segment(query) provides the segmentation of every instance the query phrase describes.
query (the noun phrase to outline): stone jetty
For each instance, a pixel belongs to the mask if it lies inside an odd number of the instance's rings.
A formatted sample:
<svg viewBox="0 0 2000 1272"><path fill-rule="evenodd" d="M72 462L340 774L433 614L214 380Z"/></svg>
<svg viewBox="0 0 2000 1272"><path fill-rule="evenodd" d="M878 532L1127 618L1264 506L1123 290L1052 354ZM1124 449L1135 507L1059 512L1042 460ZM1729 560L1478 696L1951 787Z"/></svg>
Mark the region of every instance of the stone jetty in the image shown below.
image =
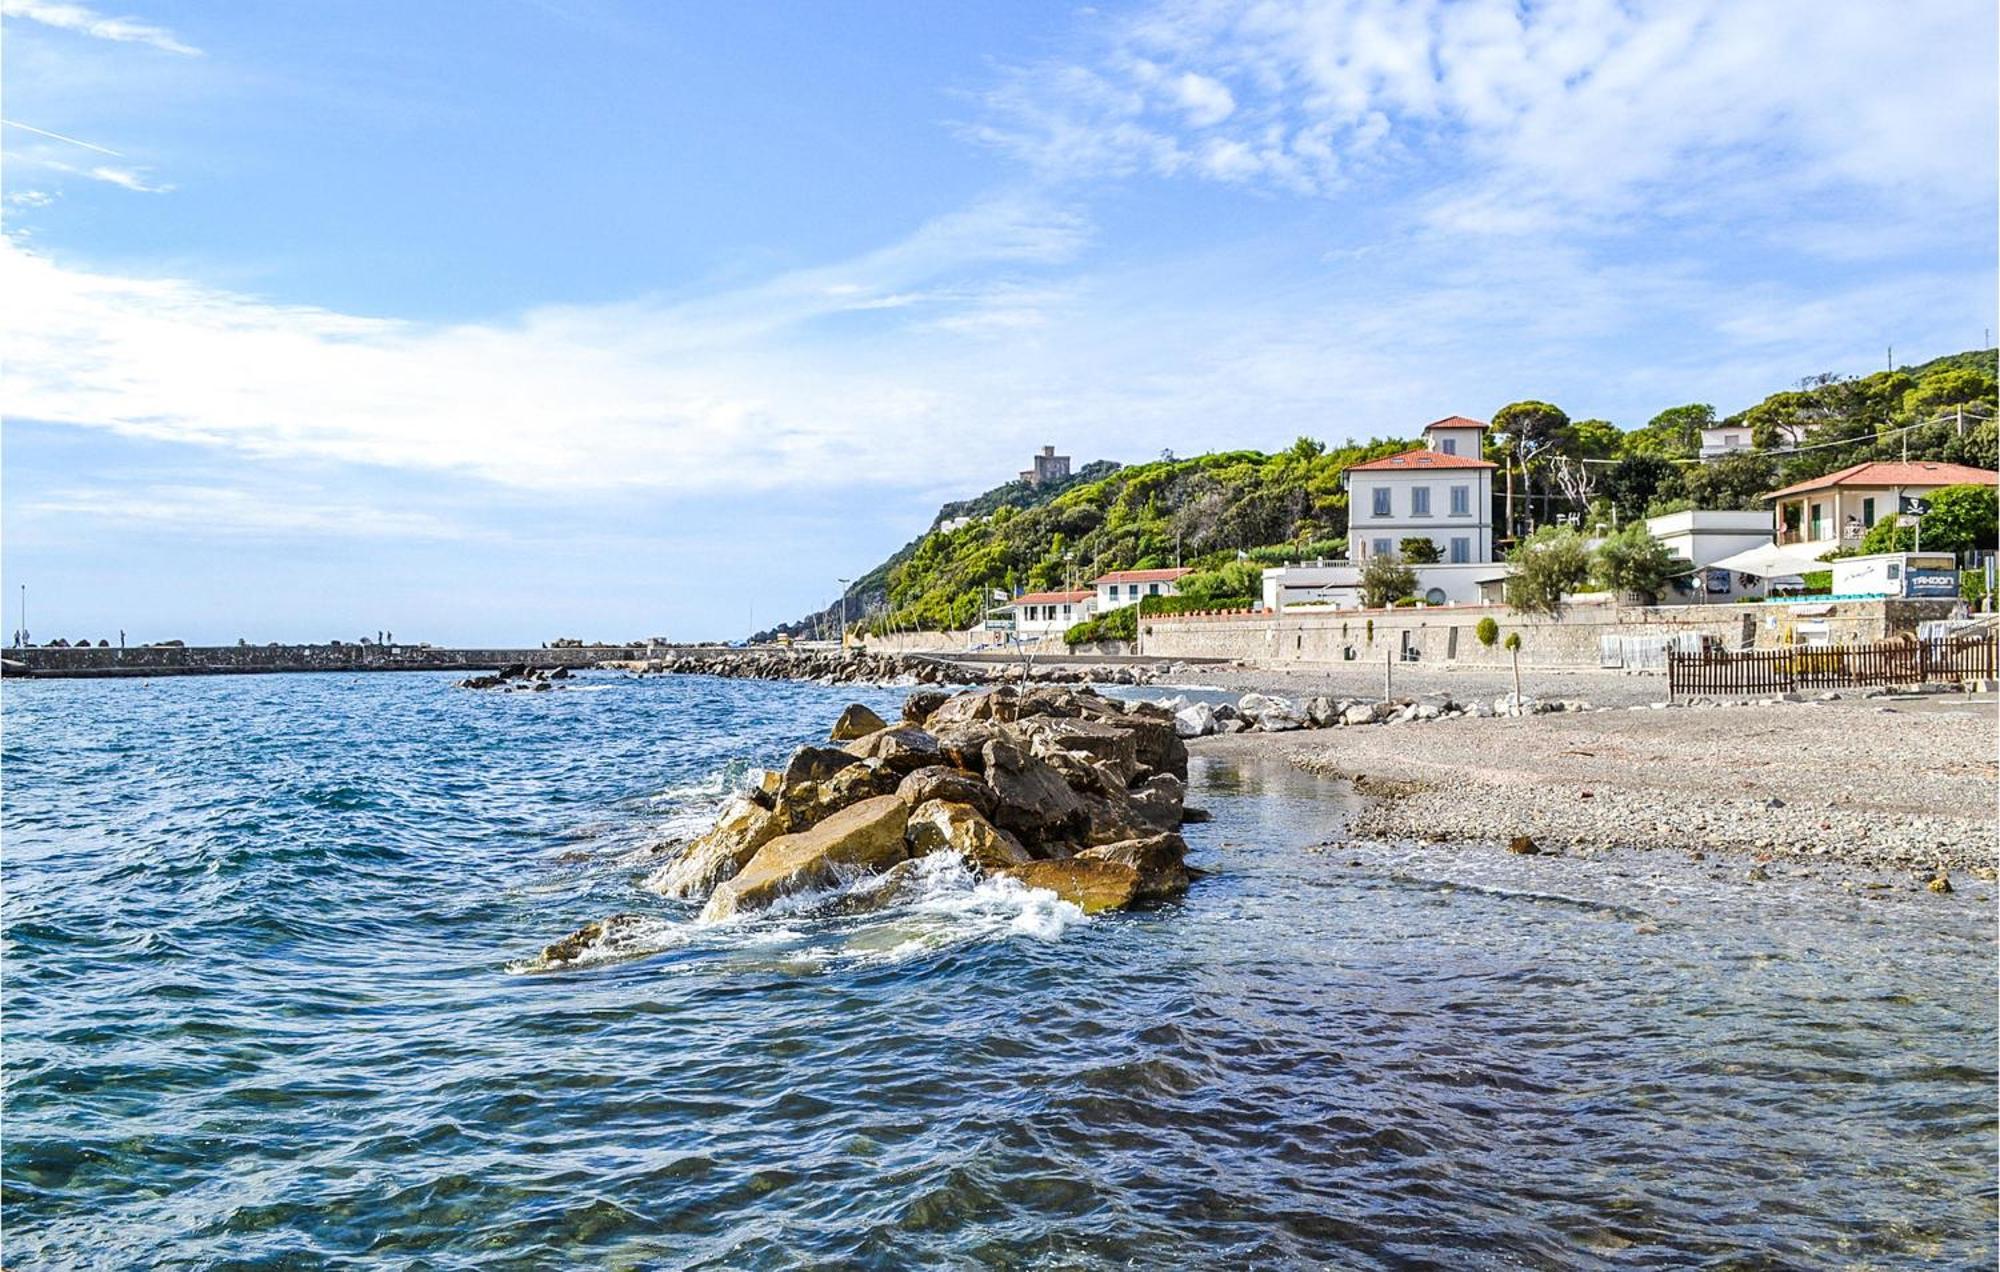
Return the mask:
<svg viewBox="0 0 2000 1272"><path fill-rule="evenodd" d="M952 695L926 690L910 694L899 721L886 722L858 704L844 711L825 744L805 746L726 805L709 831L665 850L671 856L643 882L648 890L701 905L701 920L714 923L763 908L791 894L834 888L871 873L890 876L879 893L888 895L930 853L955 852L976 872L1052 891L1090 913L1164 901L1182 894L1191 882L1179 826L1202 815L1184 805L1188 754L1169 711L1152 704L1113 701L1090 688L995 686ZM588 940L580 934L549 946L543 965L567 963Z"/></svg>
<svg viewBox="0 0 2000 1272"><path fill-rule="evenodd" d="M979 685L1032 682L1054 684L1148 684L1159 671L1156 667L1109 664L1054 663L1032 659L997 661L953 660L944 655L896 653L857 650L758 648L754 649L680 651L607 665L645 674L703 675L736 678L878 684Z"/></svg>

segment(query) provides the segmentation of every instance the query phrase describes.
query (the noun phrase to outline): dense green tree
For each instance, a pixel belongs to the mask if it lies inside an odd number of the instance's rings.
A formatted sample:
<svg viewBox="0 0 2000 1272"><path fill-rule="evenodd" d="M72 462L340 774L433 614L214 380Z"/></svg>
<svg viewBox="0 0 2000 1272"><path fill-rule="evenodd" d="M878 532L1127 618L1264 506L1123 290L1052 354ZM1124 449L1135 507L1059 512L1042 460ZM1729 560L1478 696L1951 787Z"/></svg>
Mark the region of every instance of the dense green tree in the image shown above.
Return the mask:
<svg viewBox="0 0 2000 1272"><path fill-rule="evenodd" d="M1667 409L1654 416L1644 427L1626 435L1623 449L1627 454L1652 456L1665 459L1692 458L1699 452L1700 431L1716 422L1716 408L1707 404L1689 404Z"/></svg>
<svg viewBox="0 0 2000 1272"><path fill-rule="evenodd" d="M1513 571L1506 580L1506 603L1524 612L1554 616L1562 613L1566 595L1580 589L1590 578L1593 557L1583 536L1572 528L1546 525L1524 538L1507 556Z"/></svg>
<svg viewBox="0 0 2000 1272"><path fill-rule="evenodd" d="M1641 453L1627 456L1606 470L1600 484L1600 493L1610 504L1621 522L1635 521L1647 515L1646 510L1655 500L1679 498L1683 493L1679 466L1657 455Z"/></svg>
<svg viewBox="0 0 2000 1272"><path fill-rule="evenodd" d="M1681 475L1681 483L1686 497L1695 508L1709 510L1750 510L1763 507L1761 496L1777 487L1776 467L1771 457L1754 452L1741 452L1723 456L1709 463L1688 467Z"/></svg>
<svg viewBox="0 0 2000 1272"><path fill-rule="evenodd" d="M1399 553L1402 559L1412 564L1434 564L1442 559L1442 554L1434 541L1427 536L1413 536L1402 538L1399 543Z"/></svg>
<svg viewBox="0 0 2000 1272"><path fill-rule="evenodd" d="M1599 419L1587 419L1570 424L1558 446L1562 454L1577 458L1608 459L1617 454L1623 443L1624 434L1610 421Z"/></svg>
<svg viewBox="0 0 2000 1272"><path fill-rule="evenodd" d="M1363 564L1359 575L1358 586L1362 604L1368 608L1384 608L1413 593L1416 586L1416 573L1392 554L1379 554L1369 557Z"/></svg>
<svg viewBox="0 0 2000 1272"><path fill-rule="evenodd" d="M1671 578L1687 570L1687 563L1676 557L1639 522L1634 522L1606 537L1599 544L1594 555L1592 576L1599 587L1605 590L1636 595L1647 605L1655 604Z"/></svg>

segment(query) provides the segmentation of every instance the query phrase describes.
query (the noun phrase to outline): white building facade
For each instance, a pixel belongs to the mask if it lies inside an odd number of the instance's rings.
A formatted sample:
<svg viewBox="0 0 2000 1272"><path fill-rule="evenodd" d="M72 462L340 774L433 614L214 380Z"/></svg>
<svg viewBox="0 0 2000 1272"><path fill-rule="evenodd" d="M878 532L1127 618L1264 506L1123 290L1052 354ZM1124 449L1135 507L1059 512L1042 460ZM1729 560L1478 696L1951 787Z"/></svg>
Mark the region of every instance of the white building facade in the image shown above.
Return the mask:
<svg viewBox="0 0 2000 1272"><path fill-rule="evenodd" d="M1645 519L1646 532L1690 565L1690 572L1671 581L1672 599L1686 601L1703 596L1718 599L1763 595L1766 589L1765 580L1727 570L1705 571L1712 563L1773 543L1775 518L1770 511L1688 510Z"/></svg>
<svg viewBox="0 0 2000 1272"><path fill-rule="evenodd" d="M1095 597L1096 612L1102 614L1137 603L1147 596L1172 596L1178 594L1177 582L1193 570L1177 567L1171 568L1119 571L1108 573L1092 581Z"/></svg>
<svg viewBox="0 0 2000 1272"><path fill-rule="evenodd" d="M1095 611L1093 592L1089 591L1031 593L1016 597L1007 607L1013 617L1015 634L1022 639L1032 639L1051 635L1060 636L1070 627L1091 617Z"/></svg>
<svg viewBox="0 0 2000 1272"><path fill-rule="evenodd" d="M1342 480L1349 492L1348 556L1356 564L1375 556L1401 555L1403 539L1425 537L1436 547L1441 564L1482 565L1493 562L1492 483L1497 466L1479 457L1487 425L1461 416L1435 422L1425 429L1426 447L1347 468Z"/></svg>

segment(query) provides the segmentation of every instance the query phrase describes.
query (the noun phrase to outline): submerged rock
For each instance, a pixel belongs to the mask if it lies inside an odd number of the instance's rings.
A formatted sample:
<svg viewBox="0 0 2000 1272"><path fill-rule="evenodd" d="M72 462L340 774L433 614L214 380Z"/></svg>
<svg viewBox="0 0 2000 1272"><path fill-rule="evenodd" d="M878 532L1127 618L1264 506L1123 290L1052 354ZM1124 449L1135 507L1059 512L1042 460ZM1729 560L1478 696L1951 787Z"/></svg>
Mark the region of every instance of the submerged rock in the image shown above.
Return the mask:
<svg viewBox="0 0 2000 1272"><path fill-rule="evenodd" d="M1171 832L1084 849L1077 854L1076 861L1106 861L1129 866L1139 874L1134 897L1139 902L1171 899L1186 892L1191 879L1185 865L1186 845L1179 835Z"/></svg>
<svg viewBox="0 0 2000 1272"><path fill-rule="evenodd" d="M586 923L577 930L545 947L534 965L537 969L549 969L573 963L585 955L605 947L614 947L644 926L646 921L641 915L622 913Z"/></svg>
<svg viewBox="0 0 2000 1272"><path fill-rule="evenodd" d="M1004 876L1016 879L1028 887L1048 890L1089 914L1125 908L1135 902L1140 890L1140 871L1126 863L1076 857L1063 860L1034 861L1003 871Z"/></svg>
<svg viewBox="0 0 2000 1272"><path fill-rule="evenodd" d="M829 886L839 881L842 871L883 869L908 856L904 838L910 810L902 800L891 794L862 801L835 813L809 829L776 837L763 845L742 869L715 889L701 915L704 922L718 921L745 911L762 908L790 893Z"/></svg>

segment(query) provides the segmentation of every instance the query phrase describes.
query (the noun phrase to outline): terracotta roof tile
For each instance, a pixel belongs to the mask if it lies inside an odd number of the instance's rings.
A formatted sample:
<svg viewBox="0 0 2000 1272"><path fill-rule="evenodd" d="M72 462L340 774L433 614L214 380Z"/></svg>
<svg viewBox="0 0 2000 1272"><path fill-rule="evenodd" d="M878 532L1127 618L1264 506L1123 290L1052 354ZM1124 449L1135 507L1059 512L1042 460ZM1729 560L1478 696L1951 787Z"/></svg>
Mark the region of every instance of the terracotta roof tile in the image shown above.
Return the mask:
<svg viewBox="0 0 2000 1272"><path fill-rule="evenodd" d="M1765 494L1764 499L1842 486L1882 487L1905 486L1936 487L1967 484L1993 485L2000 481L2000 472L1951 463L1931 462L1871 461L1857 464Z"/></svg>
<svg viewBox="0 0 2000 1272"><path fill-rule="evenodd" d="M1090 591L1076 591L1074 592L1046 592L1023 594L1012 599L1009 604L1015 606L1034 604L1074 604L1089 601L1095 594Z"/></svg>
<svg viewBox="0 0 2000 1272"><path fill-rule="evenodd" d="M1105 574L1093 580L1093 585L1160 582L1173 582L1194 571L1190 568L1165 568L1156 569L1117 571Z"/></svg>
<svg viewBox="0 0 2000 1272"><path fill-rule="evenodd" d="M1420 448L1380 459L1350 466L1346 472L1389 471L1419 471L1441 469L1495 469L1497 465L1474 457L1454 455Z"/></svg>

